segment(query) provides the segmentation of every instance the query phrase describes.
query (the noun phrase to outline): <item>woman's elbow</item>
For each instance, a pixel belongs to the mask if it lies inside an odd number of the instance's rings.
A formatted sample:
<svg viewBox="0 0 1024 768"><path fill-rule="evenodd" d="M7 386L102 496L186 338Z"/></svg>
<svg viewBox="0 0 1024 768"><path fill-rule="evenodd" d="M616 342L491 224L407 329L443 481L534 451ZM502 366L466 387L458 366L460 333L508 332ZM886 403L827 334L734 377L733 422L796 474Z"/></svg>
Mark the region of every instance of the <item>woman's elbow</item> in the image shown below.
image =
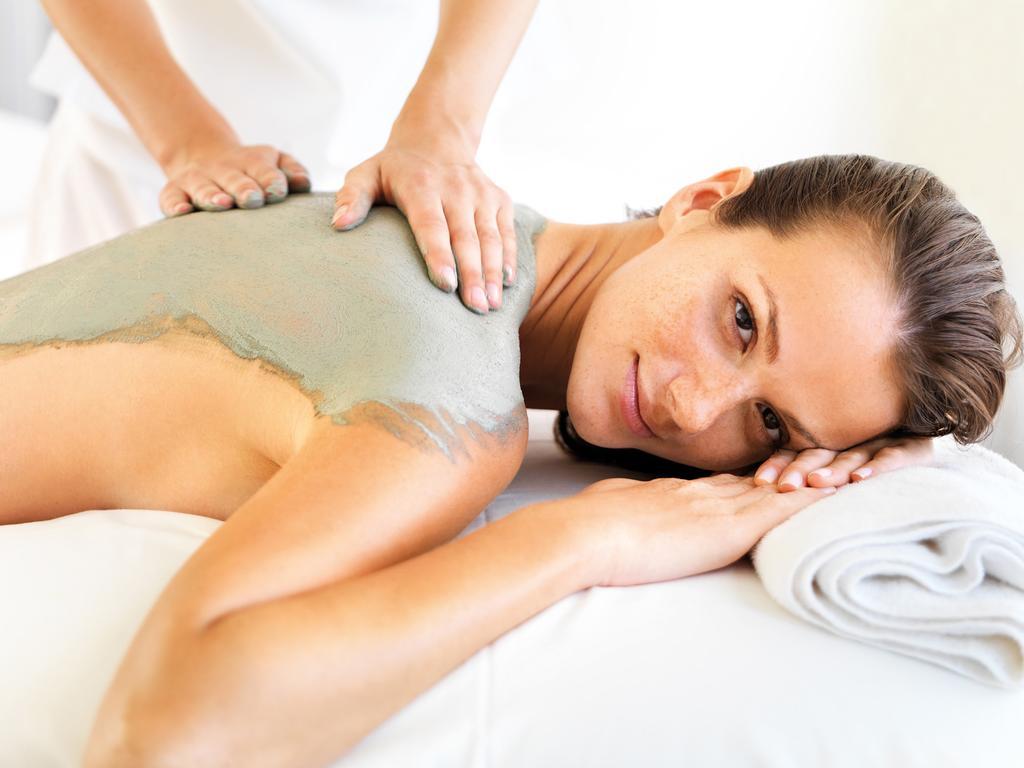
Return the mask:
<svg viewBox="0 0 1024 768"><path fill-rule="evenodd" d="M210 702L184 696L183 684L187 685L187 672L179 670L176 681L164 676L153 676L143 685L137 680L117 680L100 707L86 746L82 763L85 768L199 768L235 764L233 755L227 754L229 731L208 715Z"/></svg>
<svg viewBox="0 0 1024 768"><path fill-rule="evenodd" d="M177 719L163 715L151 716L143 714L113 725L102 720L97 721L90 736L82 761L83 768L202 768L235 764L236 755L226 754L213 728L200 735Z"/></svg>

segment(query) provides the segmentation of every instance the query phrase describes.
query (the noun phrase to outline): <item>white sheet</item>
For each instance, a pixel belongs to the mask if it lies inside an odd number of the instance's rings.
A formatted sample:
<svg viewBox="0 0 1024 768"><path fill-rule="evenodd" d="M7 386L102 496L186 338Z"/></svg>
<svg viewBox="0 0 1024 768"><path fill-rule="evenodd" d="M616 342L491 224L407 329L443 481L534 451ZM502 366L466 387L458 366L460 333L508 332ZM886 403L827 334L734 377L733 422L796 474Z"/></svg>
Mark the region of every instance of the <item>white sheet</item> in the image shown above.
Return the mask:
<svg viewBox="0 0 1024 768"><path fill-rule="evenodd" d="M748 561L685 580L628 588L595 588L568 597L486 647L374 731L334 768L476 768L670 766L757 766L765 768L957 768L1020 768L1023 762L1024 695L986 687L933 666L832 635L790 615L769 598ZM91 511L44 523L0 527L0 656L4 666L0 691L0 765L33 768L76 767L94 711L133 632L169 577L219 522L178 512L138 511ZM573 462L548 440L534 440L516 481L461 535L532 501L571 493L600 478L617 474L610 468Z"/></svg>

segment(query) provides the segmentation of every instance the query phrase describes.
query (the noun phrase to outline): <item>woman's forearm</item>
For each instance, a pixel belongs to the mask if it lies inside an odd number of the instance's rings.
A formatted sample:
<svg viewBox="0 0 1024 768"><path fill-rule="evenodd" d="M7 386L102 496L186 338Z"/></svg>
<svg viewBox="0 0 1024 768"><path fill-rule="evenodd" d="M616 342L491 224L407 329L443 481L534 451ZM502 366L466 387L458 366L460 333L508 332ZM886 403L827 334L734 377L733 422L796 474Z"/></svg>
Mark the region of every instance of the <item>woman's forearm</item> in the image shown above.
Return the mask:
<svg viewBox="0 0 1024 768"><path fill-rule="evenodd" d="M174 658L164 659L144 711L137 713L138 730L127 736L154 765L266 764L304 766L325 763L349 750L370 731L488 643L550 605L593 583L583 541L547 504L527 508L423 554L377 572L226 614L174 650ZM104 765L121 764L108 758Z"/></svg>
<svg viewBox="0 0 1024 768"><path fill-rule="evenodd" d="M475 154L486 116L498 87L533 15L538 0L442 0L437 34L426 63L396 122L393 134L405 130L422 131L424 125L432 125L441 120L448 124L449 132L457 133L466 146Z"/></svg>
<svg viewBox="0 0 1024 768"><path fill-rule="evenodd" d="M233 129L206 99L173 58L164 41L153 14L144 0L43 0L43 5L54 25L127 120L151 154L165 169L177 159L176 155L195 143L207 144L238 142Z"/></svg>

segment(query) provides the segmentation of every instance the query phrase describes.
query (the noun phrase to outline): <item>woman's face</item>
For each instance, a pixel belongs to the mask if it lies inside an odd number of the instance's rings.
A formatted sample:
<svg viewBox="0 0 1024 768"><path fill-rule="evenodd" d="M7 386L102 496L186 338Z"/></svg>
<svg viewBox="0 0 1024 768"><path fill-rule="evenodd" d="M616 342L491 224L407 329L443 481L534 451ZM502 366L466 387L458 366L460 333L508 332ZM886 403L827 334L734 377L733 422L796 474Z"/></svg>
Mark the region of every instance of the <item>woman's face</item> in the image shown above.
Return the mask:
<svg viewBox="0 0 1024 768"><path fill-rule="evenodd" d="M780 240L761 228L730 230L712 224L708 210L671 211L667 205L659 218L663 239L619 267L601 286L584 322L568 382L567 406L575 428L583 438L599 446L638 449L687 465L712 470L739 470L768 456L777 447L841 450L889 431L899 423L903 401L889 366L894 319L877 256L862 239L825 227ZM640 414L649 431L633 418L632 378L635 374ZM778 356L772 361L773 334ZM769 314L774 305L774 335Z"/></svg>

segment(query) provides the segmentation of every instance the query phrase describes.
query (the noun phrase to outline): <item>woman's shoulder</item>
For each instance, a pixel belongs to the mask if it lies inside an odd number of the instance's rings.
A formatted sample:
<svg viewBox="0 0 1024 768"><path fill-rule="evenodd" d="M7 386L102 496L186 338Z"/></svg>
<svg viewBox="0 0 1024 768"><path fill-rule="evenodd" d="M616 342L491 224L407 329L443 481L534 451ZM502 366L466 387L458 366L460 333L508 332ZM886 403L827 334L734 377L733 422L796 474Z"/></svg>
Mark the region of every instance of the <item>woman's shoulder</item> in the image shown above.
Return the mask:
<svg viewBox="0 0 1024 768"><path fill-rule="evenodd" d="M316 418L295 454L300 460L289 463L315 466L317 471L304 476L304 491L342 497L351 496L344 478L378 478L381 496L391 495L393 502L411 511L425 505L463 519L448 535L454 534L485 507L512 481L524 461L528 442L528 428L525 408L521 408L490 426L451 423L443 425L422 409L396 409L377 402L361 404L349 410L341 420Z"/></svg>

